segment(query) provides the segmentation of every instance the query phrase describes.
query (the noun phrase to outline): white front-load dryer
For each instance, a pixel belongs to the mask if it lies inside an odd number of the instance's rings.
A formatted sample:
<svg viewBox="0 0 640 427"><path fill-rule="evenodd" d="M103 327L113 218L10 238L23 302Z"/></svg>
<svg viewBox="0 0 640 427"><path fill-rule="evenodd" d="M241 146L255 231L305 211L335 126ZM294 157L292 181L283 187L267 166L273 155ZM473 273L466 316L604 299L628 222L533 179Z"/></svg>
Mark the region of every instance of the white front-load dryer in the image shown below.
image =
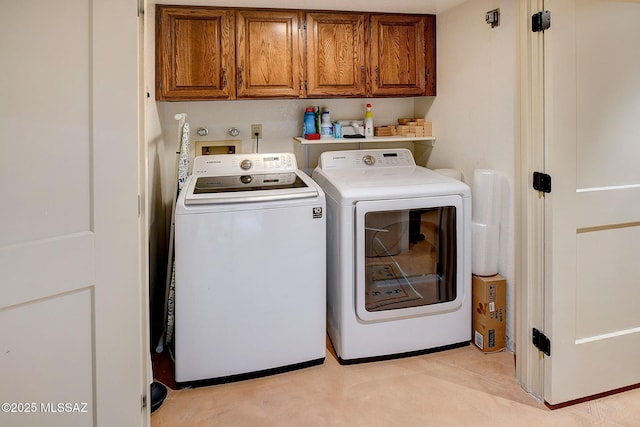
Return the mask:
<svg viewBox="0 0 640 427"><path fill-rule="evenodd" d="M327 203L327 301L328 333L340 362L349 363L428 352L469 344L471 339L471 195L469 187L462 182L416 165L410 151L405 149L373 149L327 152L322 153L312 177L325 191Z"/></svg>
<svg viewBox="0 0 640 427"><path fill-rule="evenodd" d="M314 181L298 169L293 153L217 155L195 157L193 170L177 200L175 222L175 378L178 383L215 383L247 378L322 363L326 353L326 285L325 250L326 228L324 192Z"/></svg>

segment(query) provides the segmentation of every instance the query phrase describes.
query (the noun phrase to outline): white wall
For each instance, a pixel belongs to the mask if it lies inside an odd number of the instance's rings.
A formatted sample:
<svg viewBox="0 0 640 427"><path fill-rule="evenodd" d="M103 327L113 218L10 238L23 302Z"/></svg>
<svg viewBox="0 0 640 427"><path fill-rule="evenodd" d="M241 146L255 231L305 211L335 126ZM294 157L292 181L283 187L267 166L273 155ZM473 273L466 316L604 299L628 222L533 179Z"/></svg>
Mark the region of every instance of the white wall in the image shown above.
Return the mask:
<svg viewBox="0 0 640 427"><path fill-rule="evenodd" d="M417 113L425 113L427 119L433 121L433 131L438 140L429 160L429 168L455 168L462 172L464 181L473 188L473 169L493 169L504 173L506 189L503 194L499 271L508 281L507 322L507 345L510 350L514 350L515 266L514 254L515 236L514 213L515 206L514 185L518 106L516 2L505 0L478 0L466 2L437 16L437 97L416 102ZM485 21L485 12L500 7L501 21L499 26L492 28Z"/></svg>
<svg viewBox="0 0 640 427"><path fill-rule="evenodd" d="M374 99L316 99L252 100L182 102L157 102L157 108L164 136L167 140L167 150L177 148L177 123L173 118L176 113L187 113L191 131L191 142L233 139L241 140L243 152L256 152L255 140L250 133L250 126L253 122L262 124L264 138L259 141L259 152L293 151L293 137L301 135L305 107L316 106L329 110L333 121L341 119L364 119L365 103L371 103L373 107L375 125L396 124L399 117L412 116L414 109L414 98ZM202 126L209 130L209 136L199 137L195 131ZM235 138L226 132L231 127L237 127L241 134Z"/></svg>

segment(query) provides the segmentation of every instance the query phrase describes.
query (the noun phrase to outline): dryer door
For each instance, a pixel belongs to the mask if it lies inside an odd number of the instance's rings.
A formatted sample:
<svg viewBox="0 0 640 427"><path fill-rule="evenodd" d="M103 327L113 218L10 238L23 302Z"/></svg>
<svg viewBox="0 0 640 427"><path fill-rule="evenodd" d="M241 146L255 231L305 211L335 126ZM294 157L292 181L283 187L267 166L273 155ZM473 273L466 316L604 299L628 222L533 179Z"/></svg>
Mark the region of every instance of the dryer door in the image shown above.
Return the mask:
<svg viewBox="0 0 640 427"><path fill-rule="evenodd" d="M357 202L355 210L356 236L356 313L362 321L375 321L434 314L459 309L464 299L463 248L463 198L456 195L413 199L401 199Z"/></svg>

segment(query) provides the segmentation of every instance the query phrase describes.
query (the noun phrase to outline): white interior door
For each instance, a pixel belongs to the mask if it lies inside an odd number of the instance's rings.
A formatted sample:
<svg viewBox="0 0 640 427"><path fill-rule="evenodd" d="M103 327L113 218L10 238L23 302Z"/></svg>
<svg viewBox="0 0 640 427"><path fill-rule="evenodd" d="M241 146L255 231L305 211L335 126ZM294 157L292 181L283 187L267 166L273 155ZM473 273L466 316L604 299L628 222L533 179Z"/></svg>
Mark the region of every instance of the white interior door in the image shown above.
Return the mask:
<svg viewBox="0 0 640 427"><path fill-rule="evenodd" d="M0 426L135 426L143 423L141 400L147 389L141 309L144 303L141 287L138 199L138 24L136 0L117 1L107 0L3 0L0 15L0 51L3 55L0 88L0 184L2 195L0 238L0 396Z"/></svg>
<svg viewBox="0 0 640 427"><path fill-rule="evenodd" d="M551 354L544 362L544 399L552 405L640 383L640 263L637 258L640 251L640 75L640 2L605 0L545 0L545 6L552 14L551 28L544 34L545 90L545 169L552 177L552 192L546 196L545 245L545 333L551 338Z"/></svg>

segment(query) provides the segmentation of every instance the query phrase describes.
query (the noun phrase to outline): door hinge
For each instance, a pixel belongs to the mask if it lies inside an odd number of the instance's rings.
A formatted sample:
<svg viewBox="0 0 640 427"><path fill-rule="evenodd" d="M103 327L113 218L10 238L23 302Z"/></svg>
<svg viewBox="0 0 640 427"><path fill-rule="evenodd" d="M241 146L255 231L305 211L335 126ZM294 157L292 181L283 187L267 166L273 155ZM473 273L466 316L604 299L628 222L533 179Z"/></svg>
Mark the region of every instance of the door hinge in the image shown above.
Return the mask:
<svg viewBox="0 0 640 427"><path fill-rule="evenodd" d="M548 174L535 171L537 172L533 172L533 188L538 191L546 193L551 193L551 176Z"/></svg>
<svg viewBox="0 0 640 427"><path fill-rule="evenodd" d="M532 342L537 349L538 349L548 356L550 356L550 341L548 337L543 333L534 327L532 330Z"/></svg>
<svg viewBox="0 0 640 427"><path fill-rule="evenodd" d="M542 11L532 15L532 32L543 32L551 27L551 16L550 11Z"/></svg>

